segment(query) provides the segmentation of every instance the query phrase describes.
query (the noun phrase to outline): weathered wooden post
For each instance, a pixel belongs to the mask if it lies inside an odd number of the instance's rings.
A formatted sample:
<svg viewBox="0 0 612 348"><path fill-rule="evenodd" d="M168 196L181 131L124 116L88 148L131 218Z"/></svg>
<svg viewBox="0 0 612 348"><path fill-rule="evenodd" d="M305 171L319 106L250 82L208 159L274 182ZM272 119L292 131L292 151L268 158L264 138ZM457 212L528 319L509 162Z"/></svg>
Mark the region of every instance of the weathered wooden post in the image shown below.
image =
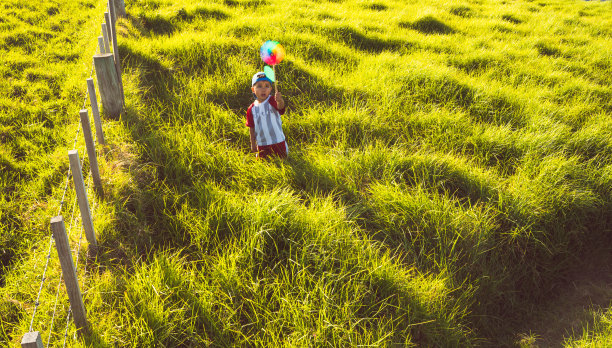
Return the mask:
<svg viewBox="0 0 612 348"><path fill-rule="evenodd" d="M87 150L88 154L89 164L92 175L95 191L101 196L103 196L103 191L100 173L97 158L93 136L91 129L87 108L80 111L80 117Z"/></svg>
<svg viewBox="0 0 612 348"><path fill-rule="evenodd" d="M109 12L105 12L104 14L106 27L107 33L109 40L113 40L113 36L112 35L110 14Z"/></svg>
<svg viewBox="0 0 612 348"><path fill-rule="evenodd" d="M107 52L106 52L104 43L103 36L99 36L98 39L98 44L100 53L109 53Z"/></svg>
<svg viewBox="0 0 612 348"><path fill-rule="evenodd" d="M77 199L81 215L82 224L85 231L86 237L90 245L90 250L96 250L97 244L93 224L93 222L89 205L86 191L82 174L82 170L77 150L71 150L69 153L69 161L77 196Z"/></svg>
<svg viewBox="0 0 612 348"><path fill-rule="evenodd" d="M29 332L24 335L21 342L21 347L24 348L42 348L44 347L42 341L41 334L37 331L32 331L34 332Z"/></svg>
<svg viewBox="0 0 612 348"><path fill-rule="evenodd" d="M105 49L105 53L109 53L111 52L109 44L109 38L108 31L106 23L102 23L101 26L102 30L102 34L104 42Z"/></svg>
<svg viewBox="0 0 612 348"><path fill-rule="evenodd" d="M86 79L87 83L88 91L92 113L94 119L94 123L96 131L96 137L99 145L106 145L105 140L102 128L102 124L99 110L95 87L94 86L93 78Z"/></svg>
<svg viewBox="0 0 612 348"><path fill-rule="evenodd" d="M115 60L116 69L120 87L121 97L122 104L125 105L124 91L123 87L122 78L122 71L119 52L118 49L116 27L116 15L115 8L113 0L109 0L109 9L111 13L111 28L113 47L113 52Z"/></svg>
<svg viewBox="0 0 612 348"><path fill-rule="evenodd" d="M116 16L121 17L126 17L125 3L124 0L113 0L115 9L116 9Z"/></svg>
<svg viewBox="0 0 612 348"><path fill-rule="evenodd" d="M113 48L115 48L116 38L116 27L115 29L116 21L116 15L113 0L109 0L108 5L109 21L106 22L109 30L110 38L111 36L111 41L113 44Z"/></svg>
<svg viewBox="0 0 612 348"><path fill-rule="evenodd" d="M112 0L107 0L107 9L110 15L111 22L106 22L108 23L112 23L112 21L116 21L116 13L112 10L111 10L114 6L114 1Z"/></svg>
<svg viewBox="0 0 612 348"><path fill-rule="evenodd" d="M89 325L87 321L85 308L79 286L71 251L62 215L51 218L51 228L55 242L56 248L58 252L62 273L66 287L75 324L77 328L77 332L80 336L87 333L89 329Z"/></svg>
<svg viewBox="0 0 612 348"><path fill-rule="evenodd" d="M112 119L117 119L122 111L123 101L121 90L118 77L115 63L113 58L113 54L109 53L99 54L93 56L98 84L98 89L100 93L104 113Z"/></svg>

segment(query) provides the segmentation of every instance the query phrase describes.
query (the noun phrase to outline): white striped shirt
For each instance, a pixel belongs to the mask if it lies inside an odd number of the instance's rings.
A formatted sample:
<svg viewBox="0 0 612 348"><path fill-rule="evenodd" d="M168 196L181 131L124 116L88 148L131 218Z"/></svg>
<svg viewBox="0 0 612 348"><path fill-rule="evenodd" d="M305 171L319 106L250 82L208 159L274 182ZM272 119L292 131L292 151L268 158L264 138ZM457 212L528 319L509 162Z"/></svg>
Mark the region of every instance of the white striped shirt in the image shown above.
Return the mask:
<svg viewBox="0 0 612 348"><path fill-rule="evenodd" d="M262 146L277 144L285 140L285 136L282 129L281 113L276 108L276 100L271 96L270 96L263 102L255 101L249 108L247 112L247 121L246 125L250 127L254 127L257 145ZM249 115L252 117L252 124L251 122ZM284 109L280 111L284 114Z"/></svg>

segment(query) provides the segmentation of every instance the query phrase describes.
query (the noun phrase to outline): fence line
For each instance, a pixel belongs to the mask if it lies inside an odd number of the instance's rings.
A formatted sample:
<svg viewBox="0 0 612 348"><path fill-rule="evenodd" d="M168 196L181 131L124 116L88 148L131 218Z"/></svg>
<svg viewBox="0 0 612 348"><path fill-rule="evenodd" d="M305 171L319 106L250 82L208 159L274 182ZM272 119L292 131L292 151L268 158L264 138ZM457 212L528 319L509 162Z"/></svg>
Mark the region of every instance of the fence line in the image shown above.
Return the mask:
<svg viewBox="0 0 612 348"><path fill-rule="evenodd" d="M35 318L40 305L41 294L48 276L49 266L53 244L56 244L58 251L66 249L67 254L60 255L60 264L64 266L72 263L72 255L76 252L76 261L72 269L72 276L68 269L63 269L59 276L47 342L47 348L51 343L55 319L59 302L62 279L64 280L71 304L67 312L63 346L66 346L71 317L76 320L75 315L79 315L75 335L87 329L87 322L81 294L79 290L78 272L83 235L83 231L87 235L90 246L95 245L95 233L85 225L85 220L81 218L82 224L76 250L70 249L70 239L65 230L61 213L66 203L66 198L70 184L71 173L76 186L75 178L80 177L84 189L85 205L88 211L92 214L97 204L95 200L91 212L86 198L87 192L93 185L89 185L93 177L94 183L93 188L100 193L102 188L97 167L97 152L95 148L89 118L83 116L83 110L86 114L87 99L89 95L96 131L96 139L102 146L105 142L99 117L98 103L93 84L93 73L97 70L94 58L84 94L80 126L77 127L71 149L75 149L79 138L81 127L86 139L85 146L89 154L89 161L90 169L87 174L87 185L82 178L82 172L85 159L84 155L81 161L76 156L77 162L68 167L56 217L52 219L52 228L56 233L61 225L55 224L60 221L65 237L62 247L58 243L53 231L50 236L45 263L28 331L24 336L21 343L23 347L42 347L42 339L39 331L33 332ZM101 24L102 34L99 46L101 53L110 51L110 42L112 39L113 49L113 65L118 79L121 96L121 114L125 106L118 49L115 28L116 15L113 0L107 2L108 10L104 15L106 22ZM72 207L69 230L72 234L74 223L79 220L75 213L77 201L81 207L80 196L76 193ZM85 275L87 271L87 265L85 262L82 276L83 286L85 283ZM82 310L73 313L73 308L79 308L78 301ZM89 224L93 227L93 219L90 214ZM68 275L74 287L69 285ZM100 89L100 78L97 83Z"/></svg>
<svg viewBox="0 0 612 348"><path fill-rule="evenodd" d="M54 243L54 238L51 232L49 239L49 244L46 257L45 256L46 260L38 292L37 297L32 315L29 328L29 332L33 332L33 324L37 310L40 304L40 296L42 292L46 278L46 274L51 257L52 248ZM65 199L70 181L71 168L68 166L66 178L60 203L57 216L58 214L59 216L65 203ZM81 128L78 126L76 133L73 143L73 148L75 148ZM85 160L84 157L81 163L81 168ZM88 98L86 94L85 99ZM76 203L76 196L75 201Z"/></svg>

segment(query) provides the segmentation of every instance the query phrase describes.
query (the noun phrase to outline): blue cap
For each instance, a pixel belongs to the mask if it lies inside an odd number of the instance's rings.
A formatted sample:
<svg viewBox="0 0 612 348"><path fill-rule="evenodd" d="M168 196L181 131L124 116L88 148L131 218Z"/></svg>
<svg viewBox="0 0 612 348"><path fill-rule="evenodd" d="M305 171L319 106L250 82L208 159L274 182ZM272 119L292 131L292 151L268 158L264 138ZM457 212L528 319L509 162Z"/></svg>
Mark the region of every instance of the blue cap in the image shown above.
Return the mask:
<svg viewBox="0 0 612 348"><path fill-rule="evenodd" d="M273 83L271 79L267 77L265 73L263 72L257 72L252 78L252 86L253 86L259 81L268 81L272 84Z"/></svg>

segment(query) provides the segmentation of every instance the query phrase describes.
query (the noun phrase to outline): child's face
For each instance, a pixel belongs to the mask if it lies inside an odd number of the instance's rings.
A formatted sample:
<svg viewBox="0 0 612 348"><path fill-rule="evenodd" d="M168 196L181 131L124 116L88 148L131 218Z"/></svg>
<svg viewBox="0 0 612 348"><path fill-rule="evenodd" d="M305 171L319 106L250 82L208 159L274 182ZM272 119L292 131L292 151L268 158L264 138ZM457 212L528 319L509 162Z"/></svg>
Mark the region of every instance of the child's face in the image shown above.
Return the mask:
<svg viewBox="0 0 612 348"><path fill-rule="evenodd" d="M272 89L271 85L269 81L258 81L252 88L253 93L255 94L258 101L262 102L266 100L266 99L270 94Z"/></svg>

